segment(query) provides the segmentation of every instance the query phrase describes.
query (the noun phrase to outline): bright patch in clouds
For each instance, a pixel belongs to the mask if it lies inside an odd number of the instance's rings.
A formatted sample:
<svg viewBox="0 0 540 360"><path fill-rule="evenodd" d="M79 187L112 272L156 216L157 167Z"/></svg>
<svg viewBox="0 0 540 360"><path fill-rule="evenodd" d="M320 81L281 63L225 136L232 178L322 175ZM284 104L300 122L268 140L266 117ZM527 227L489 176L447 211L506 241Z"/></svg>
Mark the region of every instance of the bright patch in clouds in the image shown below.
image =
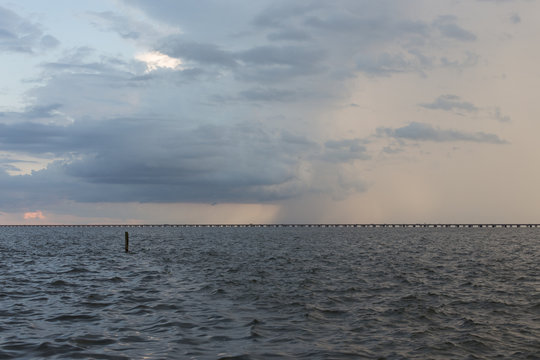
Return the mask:
<svg viewBox="0 0 540 360"><path fill-rule="evenodd" d="M28 212L24 213L24 218L25 220L34 219L45 219L45 217L42 212L42 211L37 210L39 211L32 212Z"/></svg>
<svg viewBox="0 0 540 360"><path fill-rule="evenodd" d="M159 68L167 68L175 70L180 68L182 63L181 60L174 58L168 56L157 51L150 51L152 52L147 52L136 55L136 59L140 61L145 63L147 68L145 72L150 72L158 69Z"/></svg>

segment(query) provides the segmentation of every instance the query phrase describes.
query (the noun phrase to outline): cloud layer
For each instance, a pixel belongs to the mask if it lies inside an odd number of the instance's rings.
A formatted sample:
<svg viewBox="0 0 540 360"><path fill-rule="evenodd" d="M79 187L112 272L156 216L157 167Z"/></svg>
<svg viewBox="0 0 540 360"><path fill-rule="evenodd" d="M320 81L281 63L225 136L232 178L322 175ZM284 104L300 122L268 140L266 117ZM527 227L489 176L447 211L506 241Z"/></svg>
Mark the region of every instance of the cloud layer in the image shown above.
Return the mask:
<svg viewBox="0 0 540 360"><path fill-rule="evenodd" d="M503 144L507 143L496 135L482 132L469 133L455 130L442 129L434 127L428 124L413 122L408 125L396 129L384 128L379 128L377 133L398 139L402 139L420 141L447 142L454 142L459 141L483 143L499 144Z"/></svg>
<svg viewBox="0 0 540 360"><path fill-rule="evenodd" d="M32 83L20 105L0 108L0 211L19 209L28 213L56 202L227 203L276 203L323 194L340 201L369 189L366 173L377 167L381 152L386 158L399 157L409 143L468 144L472 147L508 145L510 141L488 121L511 124L510 117L499 102L462 93L448 81L487 62L481 53L483 38L471 22L450 7L426 7L426 2L340 0L336 2L306 1L259 1L254 3L209 1L189 3L173 1L120 1L106 9L92 8L77 15L95 35L122 45L116 54L86 43L82 36L77 46L64 46L63 35L6 7L0 7L0 54L12 56L31 54L41 57L25 80ZM43 161L42 169L19 176L12 173L25 167L24 161ZM450 123L444 114L470 116L468 124ZM404 98L410 103L406 114L388 110ZM514 11L508 24L519 27L523 19ZM486 2L467 6L492 8L503 5ZM386 88L388 97L375 95L375 89ZM443 88L438 86L439 79L448 80Z"/></svg>

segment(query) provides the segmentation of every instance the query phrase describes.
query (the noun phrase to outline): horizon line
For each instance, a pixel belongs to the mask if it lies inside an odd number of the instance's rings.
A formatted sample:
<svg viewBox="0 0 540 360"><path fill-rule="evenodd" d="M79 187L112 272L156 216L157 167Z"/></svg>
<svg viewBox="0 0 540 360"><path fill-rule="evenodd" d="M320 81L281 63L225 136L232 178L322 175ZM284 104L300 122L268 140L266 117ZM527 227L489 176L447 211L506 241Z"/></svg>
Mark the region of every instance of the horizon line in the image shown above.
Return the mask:
<svg viewBox="0 0 540 360"><path fill-rule="evenodd" d="M184 224L170 224L166 223L160 224L123 224L119 223L115 224L101 224L97 223L95 224L0 224L0 227L348 227L393 228L419 228L417 227L431 228L452 227L457 228L472 227L479 228L487 227L489 228L526 227L533 228L540 227L540 223L244 223L228 224L224 223Z"/></svg>

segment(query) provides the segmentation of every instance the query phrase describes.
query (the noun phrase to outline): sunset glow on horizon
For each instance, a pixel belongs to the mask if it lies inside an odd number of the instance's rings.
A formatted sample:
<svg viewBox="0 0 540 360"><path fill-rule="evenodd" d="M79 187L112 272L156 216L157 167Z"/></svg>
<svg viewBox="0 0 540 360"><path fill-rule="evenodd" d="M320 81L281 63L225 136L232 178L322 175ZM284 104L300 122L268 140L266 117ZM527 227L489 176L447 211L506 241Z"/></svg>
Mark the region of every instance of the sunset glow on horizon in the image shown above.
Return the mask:
<svg viewBox="0 0 540 360"><path fill-rule="evenodd" d="M41 220L45 219L45 217L41 211L36 211L32 212L26 212L23 217L25 220L32 219L37 219Z"/></svg>

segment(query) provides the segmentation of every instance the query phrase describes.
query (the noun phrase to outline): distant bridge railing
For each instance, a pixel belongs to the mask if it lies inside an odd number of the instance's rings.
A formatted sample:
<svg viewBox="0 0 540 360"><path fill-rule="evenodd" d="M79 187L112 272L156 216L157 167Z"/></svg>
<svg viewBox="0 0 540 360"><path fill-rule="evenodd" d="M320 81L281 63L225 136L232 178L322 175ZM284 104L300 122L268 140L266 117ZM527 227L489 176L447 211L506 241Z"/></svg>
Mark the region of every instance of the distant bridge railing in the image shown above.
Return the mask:
<svg viewBox="0 0 540 360"><path fill-rule="evenodd" d="M121 227L125 228L148 227L187 227L216 228L246 228L250 227L267 228L295 227L332 228L539 228L540 224L526 223L516 224L518 223L507 224L501 223L485 224L487 223L477 224L433 223L373 223L371 224L8 224L0 225L0 227Z"/></svg>

